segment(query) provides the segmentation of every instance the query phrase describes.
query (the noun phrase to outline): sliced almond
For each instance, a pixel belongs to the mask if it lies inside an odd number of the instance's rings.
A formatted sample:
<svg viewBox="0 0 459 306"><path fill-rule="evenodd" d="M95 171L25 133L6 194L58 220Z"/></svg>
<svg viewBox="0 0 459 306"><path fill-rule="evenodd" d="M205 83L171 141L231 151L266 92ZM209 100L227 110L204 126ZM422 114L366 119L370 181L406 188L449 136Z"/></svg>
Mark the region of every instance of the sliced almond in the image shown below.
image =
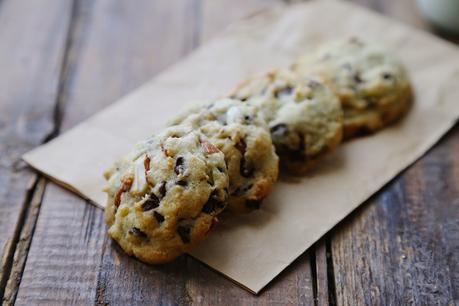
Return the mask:
<svg viewBox="0 0 459 306"><path fill-rule="evenodd" d="M145 167L145 163L143 158L140 158L135 161L134 166L134 178L130 191L131 194L141 194L145 192L148 186L146 175Z"/></svg>
<svg viewBox="0 0 459 306"><path fill-rule="evenodd" d="M204 153L210 154L219 152L219 150L212 144L206 141L201 141L201 146Z"/></svg>

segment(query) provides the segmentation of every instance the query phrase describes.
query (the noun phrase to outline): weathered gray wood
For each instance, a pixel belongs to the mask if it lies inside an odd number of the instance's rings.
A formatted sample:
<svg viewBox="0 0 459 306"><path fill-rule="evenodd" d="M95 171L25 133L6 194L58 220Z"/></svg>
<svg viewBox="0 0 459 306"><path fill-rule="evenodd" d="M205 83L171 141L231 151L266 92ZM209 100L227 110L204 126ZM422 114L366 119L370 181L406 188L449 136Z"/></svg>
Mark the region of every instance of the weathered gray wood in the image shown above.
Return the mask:
<svg viewBox="0 0 459 306"><path fill-rule="evenodd" d="M317 305L325 305L330 304L330 293L329 291L331 286L329 282L333 282L334 280L329 278L327 269L329 268L328 261L331 260L330 255L327 251L326 242L327 244L328 237L324 237L319 241L315 244L314 248L315 256L315 275L316 297ZM334 298L334 296L331 297Z"/></svg>
<svg viewBox="0 0 459 306"><path fill-rule="evenodd" d="M43 141L54 129L53 111L57 93L59 74L67 32L71 3L67 1L54 0L20 1L3 0L0 5L0 123L0 291L1 299L11 267L14 252L21 228L36 181L36 176L20 160L21 155Z"/></svg>
<svg viewBox="0 0 459 306"><path fill-rule="evenodd" d="M246 291L235 285L221 275L211 270L206 266L189 259L187 268L186 283L187 294L192 305L314 305L313 288L313 281L309 253L305 253L284 271L257 296Z"/></svg>
<svg viewBox="0 0 459 306"><path fill-rule="evenodd" d="M27 250L39 206L43 182L24 193L25 185L17 189L23 199L34 194L33 209L28 212L24 209L21 218L27 217L16 252L11 279L7 291L9 297L14 296L14 283L20 279L24 259L28 256L16 304L100 304L127 305L147 303L212 305L219 304L283 304L313 305L314 282L317 306L337 301L339 305L390 304L458 304L459 288L458 255L459 169L457 154L459 133L457 128L439 146L371 201L331 232L331 258L327 258L327 242L323 239L314 247L315 273L311 272L310 253L304 254L257 297L246 292L203 265L188 257L183 257L172 263L161 267L150 267L128 257L105 236L102 212L53 184L47 186L30 251ZM58 109L63 110L57 121L66 130L129 91L212 36L234 18L263 9L273 1L186 0L174 1L99 1L81 0L79 6L63 76ZM420 27L427 27L414 10L414 1L354 0L374 9ZM4 17L4 7L11 7L12 0L4 0L0 6L0 26ZM50 131L36 134L29 129L23 134L40 140ZM60 49L52 42L54 55L62 56L65 38L64 34ZM20 235L20 222L8 220L13 227L14 236ZM52 130L53 119L45 116L45 126ZM7 218L0 215L0 229ZM8 48L0 48L0 56ZM24 5L20 0L13 5ZM0 83L1 88L11 83ZM3 118L0 114L0 132ZM8 16L15 15L11 8ZM4 41L0 34L0 47ZM63 19L70 20L68 13ZM7 77L5 82L15 79Z"/></svg>
<svg viewBox="0 0 459 306"><path fill-rule="evenodd" d="M458 234L459 230L459 203L458 174L459 160L456 153L459 146L459 130L457 127L449 137L401 177L395 180L385 191L359 210L342 225L337 228L332 243L338 302L342 304L365 305L363 304L384 305L410 304L417 305L454 305L458 303L459 259L457 255L459 250Z"/></svg>
<svg viewBox="0 0 459 306"><path fill-rule="evenodd" d="M27 304L32 302L55 303L82 303L93 301L99 304L133 304L145 302L159 302L165 304L180 304L199 301L191 295L188 288L198 288L204 292L221 287L219 300L256 301L254 297L208 269L201 269L201 265L192 259L184 257L168 265L160 267L149 267L125 255L116 245L106 238L100 211L89 208L90 213L84 213L88 208L77 199L54 186L49 186L45 196L35 235L17 300L18 304ZM72 48L74 62L69 63L67 83L72 86L63 87L66 107L63 124L64 129L84 118L91 112L110 102L123 91L132 89L126 83L130 77L144 77L160 69L168 59L175 60L174 54L183 54L196 45L197 29L189 26L193 22L189 12L196 8L185 2L174 8L162 4L155 7L163 14L171 10L176 17L169 19L171 33L164 32L165 24L161 24L161 32L146 21L135 26L135 30L156 31L149 34L154 41L161 41L173 35L177 50L165 50L164 43L160 49L149 50L141 38L125 45L132 49L122 50L124 57L113 54L109 57L104 55L114 48L107 34L107 14L118 4L107 3L91 8L90 26L94 36L84 36L83 40ZM289 291L293 300L308 304L312 299L310 266L306 256L297 266L302 267L299 272L290 272L274 290L268 289L257 302L263 304L282 300L284 292ZM125 63L119 67L129 67L133 72L117 74L118 61L129 61L129 52L141 52L138 62L153 59L150 68L132 63ZM142 19L140 15L152 15L145 3L140 10L137 6L124 7L124 12L135 11L133 18ZM188 32L180 32L175 25L188 18ZM129 40L133 30L124 24L123 30ZM118 33L113 39L122 44L124 36ZM162 63L158 63L158 59L150 56L161 51ZM53 261L42 260L53 253ZM99 75L99 71L108 71L110 75ZM88 108L88 99L96 102ZM183 37L183 41L177 40L177 34ZM207 282L211 275L215 281ZM227 291L228 285L233 290ZM99 88L107 89L100 92Z"/></svg>
<svg viewBox="0 0 459 306"><path fill-rule="evenodd" d="M340 305L455 305L459 303L459 200L458 178L459 160L457 153L459 141L459 130L456 126L453 132L434 149L402 175L393 181L376 196L353 214L332 231L332 251L337 303ZM363 1L368 5L383 13L421 28L429 29L416 10L414 0L406 1Z"/></svg>
<svg viewBox="0 0 459 306"><path fill-rule="evenodd" d="M45 178L40 178L35 186L32 198L29 205L30 206L26 213L23 227L21 230L20 236L16 246L13 260L11 266L11 270L4 294L3 301L3 305L12 305L18 290L22 275L22 273L27 257L28 252L34 231L36 222L40 209L42 197L44 193L46 182Z"/></svg>

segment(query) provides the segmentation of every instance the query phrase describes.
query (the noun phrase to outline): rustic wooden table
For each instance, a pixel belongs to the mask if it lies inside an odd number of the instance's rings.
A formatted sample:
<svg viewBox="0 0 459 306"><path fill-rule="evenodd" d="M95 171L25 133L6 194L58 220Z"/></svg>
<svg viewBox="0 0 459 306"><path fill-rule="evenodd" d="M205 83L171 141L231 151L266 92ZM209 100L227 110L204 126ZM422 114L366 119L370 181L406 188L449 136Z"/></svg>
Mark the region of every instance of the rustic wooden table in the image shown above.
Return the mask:
<svg viewBox="0 0 459 306"><path fill-rule="evenodd" d="M97 0L1 0L0 5L0 247L1 254L0 293L5 305L92 304L129 305L141 304L182 305L194 304L217 305L283 305L287 304L318 305L457 305L459 301L459 153L459 130L457 126L430 152L353 213L299 258L258 296L250 294L191 258L184 256L172 263L158 267L147 266L123 254L106 236L102 211L31 171L20 159L21 154L63 132L135 88L184 56L216 34L229 23L281 2L281 0ZM361 4L419 28L429 29L419 16L413 0L355 0Z"/></svg>

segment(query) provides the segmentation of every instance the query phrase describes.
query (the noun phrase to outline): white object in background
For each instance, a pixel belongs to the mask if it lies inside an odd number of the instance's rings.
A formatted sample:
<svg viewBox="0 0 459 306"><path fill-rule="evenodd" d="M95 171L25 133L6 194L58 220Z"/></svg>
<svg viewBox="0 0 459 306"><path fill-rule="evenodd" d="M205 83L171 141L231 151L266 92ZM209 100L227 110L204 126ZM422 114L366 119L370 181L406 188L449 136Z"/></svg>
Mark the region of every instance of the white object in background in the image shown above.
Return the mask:
<svg viewBox="0 0 459 306"><path fill-rule="evenodd" d="M433 24L438 27L442 29L450 32L459 33L459 0L417 0L419 8L424 16Z"/></svg>

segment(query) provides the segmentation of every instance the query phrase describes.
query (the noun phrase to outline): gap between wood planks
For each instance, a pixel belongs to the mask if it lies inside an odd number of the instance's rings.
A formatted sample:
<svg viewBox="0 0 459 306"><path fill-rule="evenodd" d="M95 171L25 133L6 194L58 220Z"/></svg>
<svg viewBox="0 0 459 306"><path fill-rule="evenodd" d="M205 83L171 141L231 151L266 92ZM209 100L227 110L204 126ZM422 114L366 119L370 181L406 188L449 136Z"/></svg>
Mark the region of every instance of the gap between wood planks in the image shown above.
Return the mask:
<svg viewBox="0 0 459 306"><path fill-rule="evenodd" d="M39 213L42 199L45 192L47 181L43 176L37 174L32 179L26 191L26 195L15 230L4 259L4 273L0 282L0 295L4 305L13 305L15 300L20 283L27 258L28 251L31 243ZM72 69L72 63L71 58L75 51L75 42L79 36L81 27L79 25L84 19L79 16L78 4L80 0L73 0L71 13L61 66L57 95L55 101L55 107L53 111L53 130L44 138L43 144L58 136L63 116L67 92L68 78Z"/></svg>
<svg viewBox="0 0 459 306"><path fill-rule="evenodd" d="M3 299L4 304L14 304L15 299L27 258L29 248L34 232L35 226L40 210L41 201L46 188L47 180L36 174L26 191L27 196L22 206L21 213L8 249L5 256L6 268L0 283L0 295ZM81 26L85 20L85 16L82 12L80 0L74 0L64 49L64 54L61 66L58 89L53 115L54 127L50 134L46 137L44 142L51 140L59 134L67 99L68 90L70 86L69 77L73 70L73 57L78 48L78 42L81 37ZM331 257L330 239L327 237L318 242L310 251L311 267L313 271L313 282L315 305L321 305L326 304L335 305L333 268ZM198 45L200 38L199 29L192 40ZM288 3L300 1L283 0ZM184 296L190 298L186 292Z"/></svg>

